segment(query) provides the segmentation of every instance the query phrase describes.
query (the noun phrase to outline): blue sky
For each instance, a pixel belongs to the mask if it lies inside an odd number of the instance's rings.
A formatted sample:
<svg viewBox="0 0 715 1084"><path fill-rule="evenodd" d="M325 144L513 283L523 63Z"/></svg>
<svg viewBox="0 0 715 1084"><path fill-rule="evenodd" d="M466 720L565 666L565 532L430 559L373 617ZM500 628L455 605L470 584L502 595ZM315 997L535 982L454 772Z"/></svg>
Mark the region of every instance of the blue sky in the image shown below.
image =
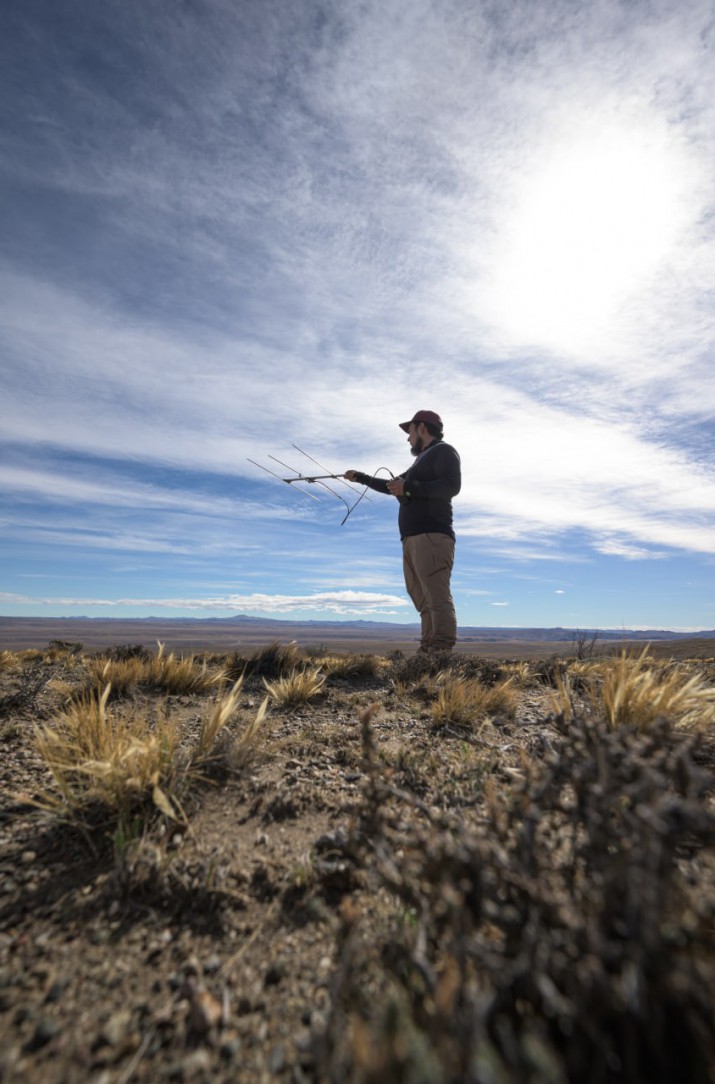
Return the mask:
<svg viewBox="0 0 715 1084"><path fill-rule="evenodd" d="M454 505L458 542L453 587L461 625L715 628L714 319L715 25L711 0L471 0L101 0L4 0L0 14L0 565L0 613L45 616L255 616L414 621L404 590L394 500L372 495L341 528L343 505L328 494L313 502L248 463L309 465L294 443L334 470L406 469L410 451L398 424L420 408L437 410L463 462L464 486Z"/></svg>

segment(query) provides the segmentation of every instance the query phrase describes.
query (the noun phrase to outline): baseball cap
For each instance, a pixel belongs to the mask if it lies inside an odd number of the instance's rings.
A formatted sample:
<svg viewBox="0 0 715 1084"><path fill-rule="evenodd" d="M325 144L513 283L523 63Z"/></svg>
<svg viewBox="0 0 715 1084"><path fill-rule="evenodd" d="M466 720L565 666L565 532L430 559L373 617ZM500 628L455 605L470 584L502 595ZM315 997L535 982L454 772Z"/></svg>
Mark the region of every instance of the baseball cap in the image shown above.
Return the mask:
<svg viewBox="0 0 715 1084"><path fill-rule="evenodd" d="M443 426L442 420L438 414L429 410L419 410L409 422L399 423L399 427L407 433L411 424L417 424L421 422L433 425L437 427L441 430Z"/></svg>

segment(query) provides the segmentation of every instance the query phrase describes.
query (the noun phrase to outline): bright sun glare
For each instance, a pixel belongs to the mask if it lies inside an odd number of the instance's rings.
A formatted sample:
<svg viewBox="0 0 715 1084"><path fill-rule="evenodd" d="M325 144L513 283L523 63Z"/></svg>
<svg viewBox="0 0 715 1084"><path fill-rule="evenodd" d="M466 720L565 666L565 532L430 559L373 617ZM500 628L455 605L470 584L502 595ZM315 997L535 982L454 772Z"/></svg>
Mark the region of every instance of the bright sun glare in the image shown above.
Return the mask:
<svg viewBox="0 0 715 1084"><path fill-rule="evenodd" d="M681 234L687 215L687 167L682 155L669 143L667 132L612 130L559 142L539 164L525 174L496 253L489 308L492 320L512 341L577 352L589 344L617 310L662 267Z"/></svg>

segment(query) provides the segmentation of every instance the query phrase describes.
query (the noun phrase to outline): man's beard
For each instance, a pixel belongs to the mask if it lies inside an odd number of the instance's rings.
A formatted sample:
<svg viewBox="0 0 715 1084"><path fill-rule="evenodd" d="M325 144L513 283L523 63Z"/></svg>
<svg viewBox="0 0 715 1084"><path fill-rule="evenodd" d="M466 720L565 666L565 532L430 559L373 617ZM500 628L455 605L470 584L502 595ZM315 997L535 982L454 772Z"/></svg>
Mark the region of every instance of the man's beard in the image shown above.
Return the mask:
<svg viewBox="0 0 715 1084"><path fill-rule="evenodd" d="M424 442L422 437L417 437L416 443L411 447L411 454L415 457L419 456L424 449Z"/></svg>

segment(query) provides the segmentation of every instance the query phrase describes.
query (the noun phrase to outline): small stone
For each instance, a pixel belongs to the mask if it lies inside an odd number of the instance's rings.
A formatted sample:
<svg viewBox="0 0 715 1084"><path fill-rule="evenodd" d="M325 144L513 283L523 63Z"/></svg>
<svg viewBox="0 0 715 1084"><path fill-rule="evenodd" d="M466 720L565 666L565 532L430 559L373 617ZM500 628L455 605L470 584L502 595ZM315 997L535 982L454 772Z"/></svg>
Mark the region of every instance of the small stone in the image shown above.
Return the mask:
<svg viewBox="0 0 715 1084"><path fill-rule="evenodd" d="M313 1044L313 1037L308 1029L306 1027L295 1036L295 1045L298 1052L303 1053L312 1050Z"/></svg>
<svg viewBox="0 0 715 1084"><path fill-rule="evenodd" d="M286 968L285 963L281 960L277 960L270 964L265 974L264 981L266 986L274 985L278 985L286 975Z"/></svg>
<svg viewBox="0 0 715 1084"><path fill-rule="evenodd" d="M282 1071L285 1065L285 1050L283 1044L279 1043L271 1050L269 1058L269 1069L271 1073L276 1074Z"/></svg>
<svg viewBox="0 0 715 1084"><path fill-rule="evenodd" d="M49 987L45 996L45 1003L53 1003L60 1000L64 992L70 984L69 979L65 978L56 979Z"/></svg>
<svg viewBox="0 0 715 1084"><path fill-rule="evenodd" d="M221 1057L227 1061L232 1061L236 1059L241 1052L242 1044L240 1036L236 1035L224 1036L220 1045L219 1050Z"/></svg>
<svg viewBox="0 0 715 1084"><path fill-rule="evenodd" d="M109 1046L117 1046L123 1041L128 1031L131 1024L132 1014L130 1009L121 1009L114 1013L103 1027L101 1031L101 1037Z"/></svg>
<svg viewBox="0 0 715 1084"><path fill-rule="evenodd" d="M327 1028L327 1017L324 1013L315 1011L311 1013L311 1030L314 1035L320 1035L324 1034Z"/></svg>
<svg viewBox="0 0 715 1084"><path fill-rule="evenodd" d="M173 999L169 999L156 1010L153 1015L153 1021L156 1027L166 1027L171 1023L174 1016L174 1012L175 1008Z"/></svg>
<svg viewBox="0 0 715 1084"><path fill-rule="evenodd" d="M34 863L37 858L37 853L31 850L23 851L20 857L21 862L25 865L29 865Z"/></svg>
<svg viewBox="0 0 715 1084"><path fill-rule="evenodd" d="M220 1022L222 1015L222 1007L219 1001L208 991L199 989L194 992L190 1000L189 1019L190 1028L197 1034L204 1035Z"/></svg>
<svg viewBox="0 0 715 1084"><path fill-rule="evenodd" d="M60 1022L54 1018L42 1017L38 1021L33 1035L25 1048L30 1052L37 1051L45 1046L61 1032L62 1026Z"/></svg>
<svg viewBox="0 0 715 1084"><path fill-rule="evenodd" d="M211 1058L208 1052L204 1049L198 1049L187 1056L181 1063L184 1075L189 1078L197 1074L206 1072L210 1067Z"/></svg>

